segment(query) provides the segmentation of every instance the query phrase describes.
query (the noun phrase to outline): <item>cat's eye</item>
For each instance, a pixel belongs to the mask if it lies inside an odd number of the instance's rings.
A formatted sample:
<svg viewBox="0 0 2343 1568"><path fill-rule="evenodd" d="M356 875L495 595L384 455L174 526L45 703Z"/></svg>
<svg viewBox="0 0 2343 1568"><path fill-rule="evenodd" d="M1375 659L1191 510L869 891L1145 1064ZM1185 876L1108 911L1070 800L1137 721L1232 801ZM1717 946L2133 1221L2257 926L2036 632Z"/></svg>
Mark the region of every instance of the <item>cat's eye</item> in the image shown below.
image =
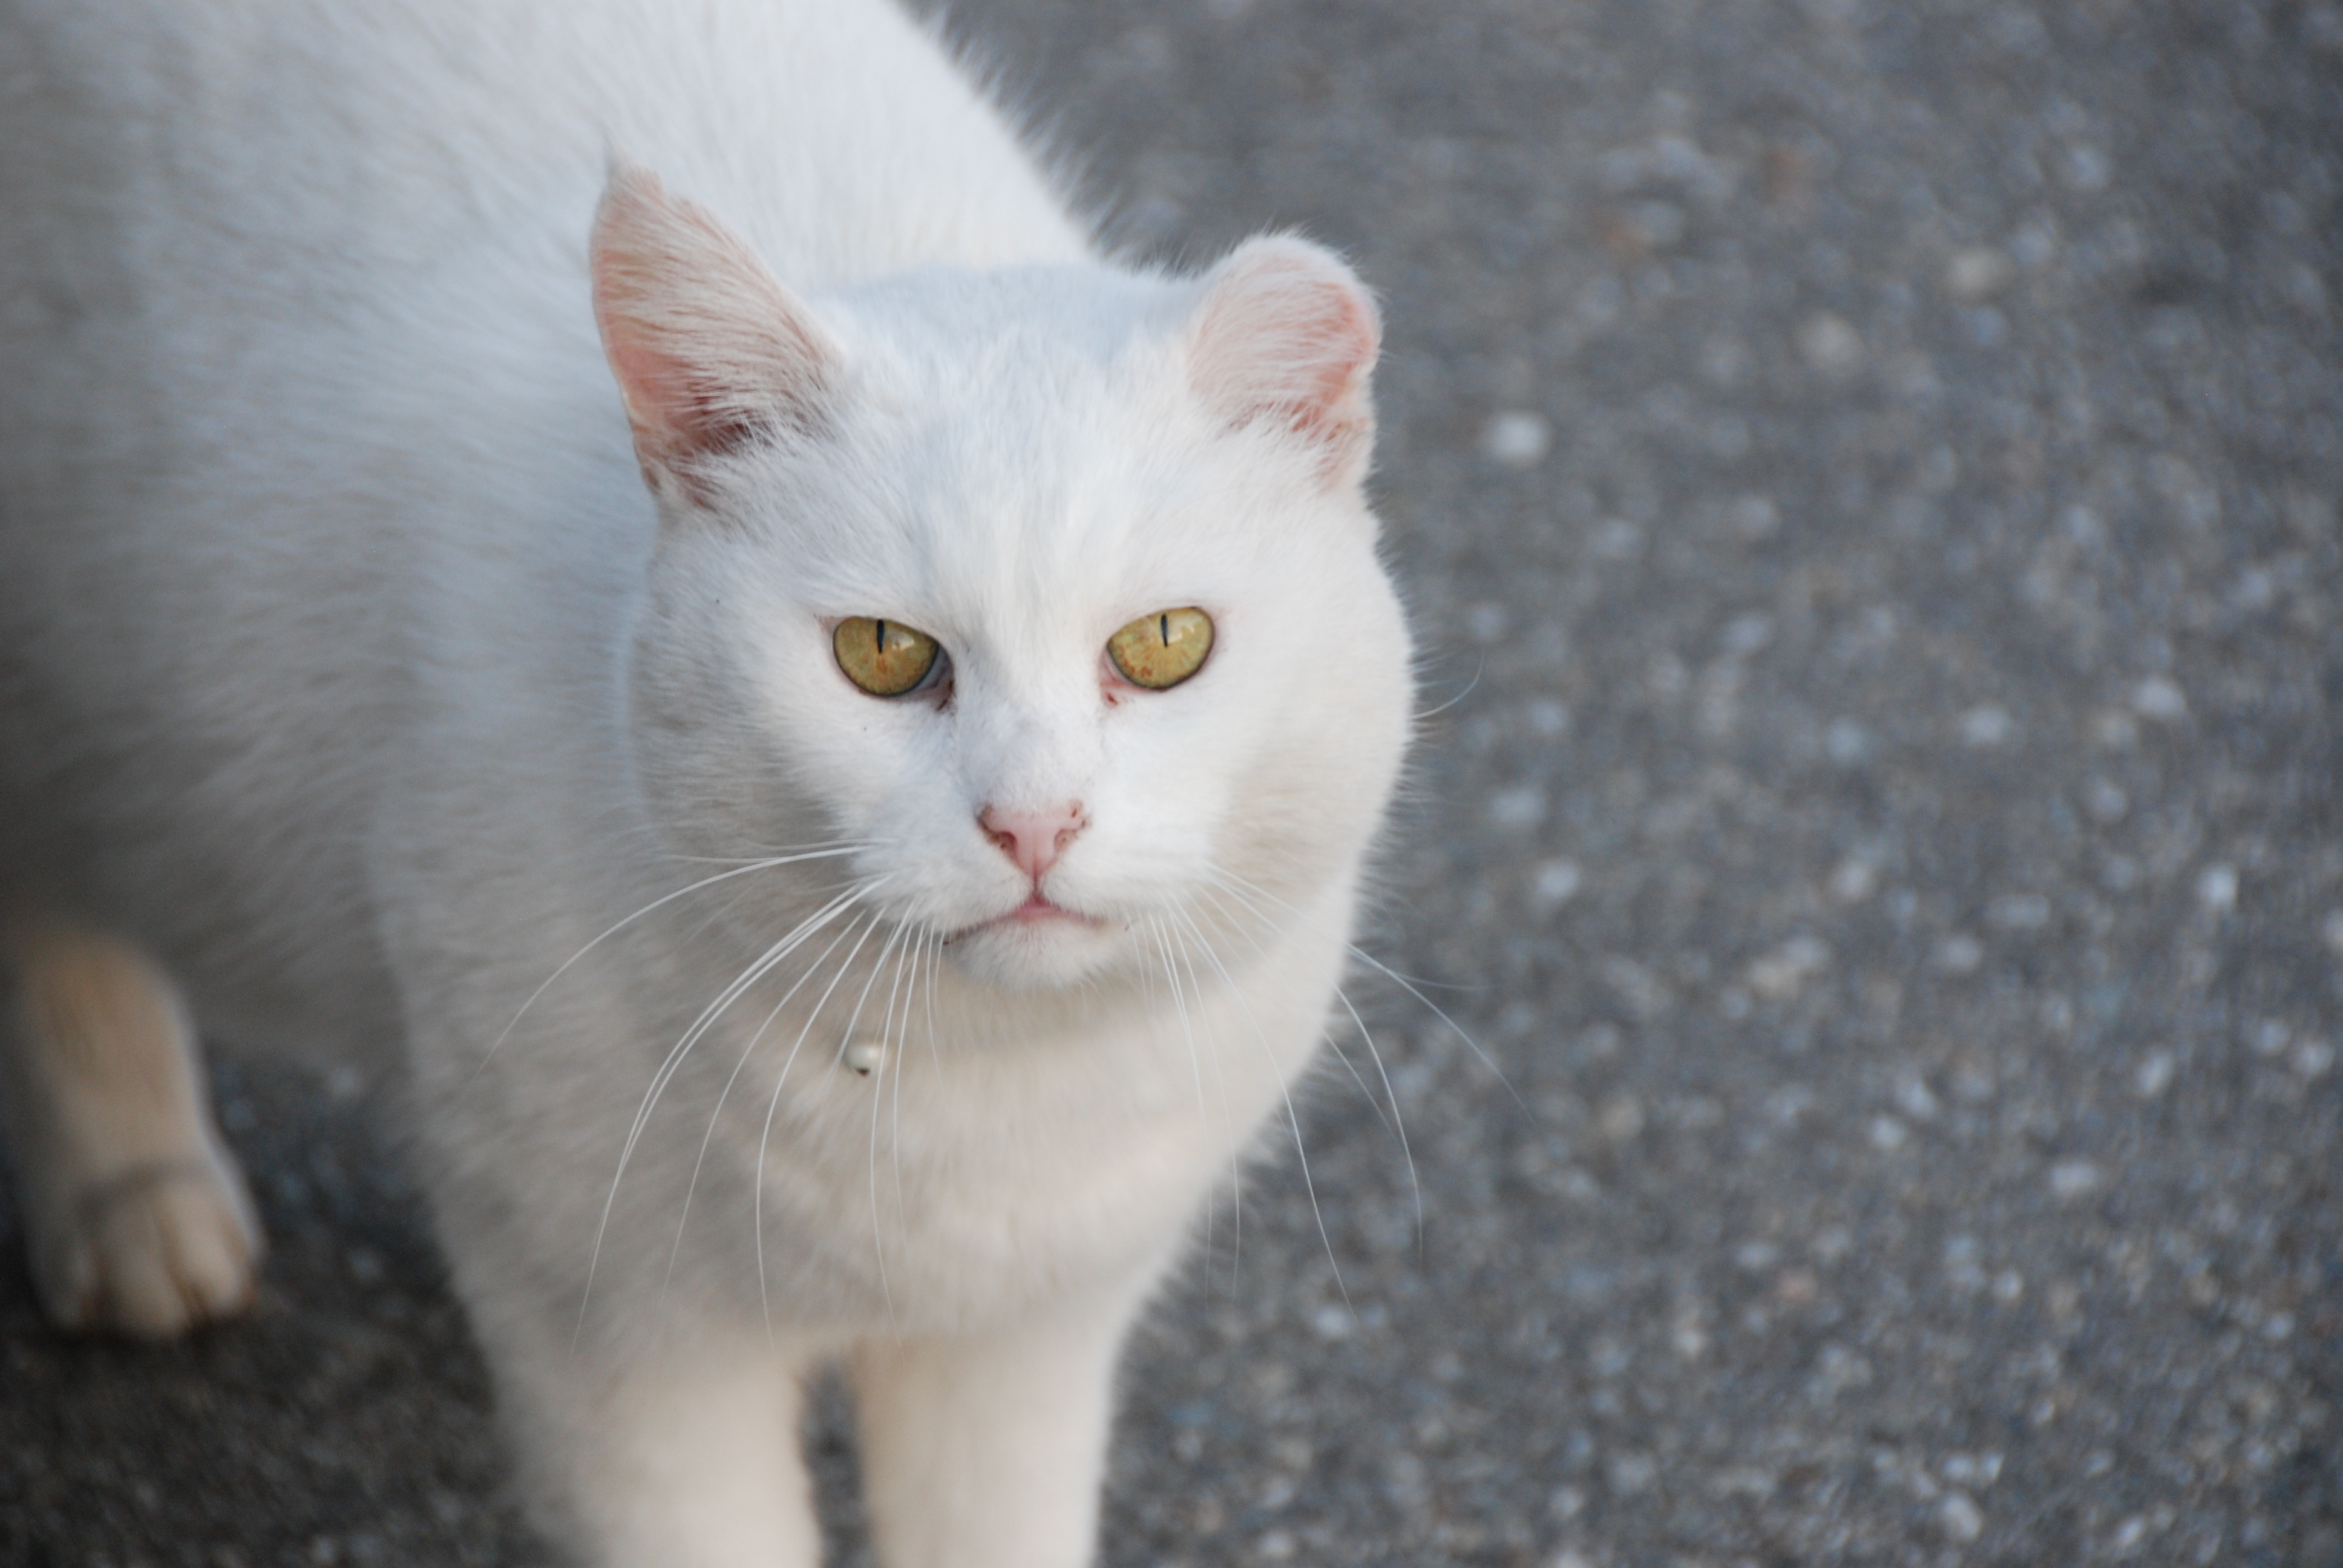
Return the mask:
<svg viewBox="0 0 2343 1568"><path fill-rule="evenodd" d="M890 697L903 695L918 688L935 668L941 651L933 638L899 622L857 616L840 621L833 634L833 650L839 667L856 686L873 696Z"/></svg>
<svg viewBox="0 0 2343 1568"><path fill-rule="evenodd" d="M1165 689L1186 680L1201 668L1213 644L1213 625L1209 616L1200 608L1185 608L1161 611L1127 623L1110 638L1106 651L1116 670L1134 685L1151 689Z"/></svg>

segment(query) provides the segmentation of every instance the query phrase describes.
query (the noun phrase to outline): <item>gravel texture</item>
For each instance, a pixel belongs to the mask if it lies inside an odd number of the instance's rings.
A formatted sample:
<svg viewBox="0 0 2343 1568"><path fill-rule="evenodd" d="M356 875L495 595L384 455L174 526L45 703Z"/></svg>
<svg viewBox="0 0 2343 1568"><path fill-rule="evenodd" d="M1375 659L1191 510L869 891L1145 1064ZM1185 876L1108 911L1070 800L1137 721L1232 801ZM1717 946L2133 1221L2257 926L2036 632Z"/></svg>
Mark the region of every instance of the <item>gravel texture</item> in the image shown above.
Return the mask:
<svg viewBox="0 0 2343 1568"><path fill-rule="evenodd" d="M1352 253L1387 303L1382 507L1427 651L1424 740L1370 949L1430 1000L1366 971L1354 990L1391 1071L1411 1153L1336 1065L1302 1117L1318 1217L1289 1152L1247 1182L1241 1251L1223 1207L1207 1251L1136 1344L1101 1557L1112 1568L1272 1563L1531 1564L2343 1563L2343 1241L2334 1191L2343 1084L2343 863L2335 788L2343 438L2343 8L2332 3L1924 0L966 0L952 18L1111 205L1112 232L1142 254L1202 259L1257 226L1294 225ZM278 1246L255 1319L169 1352L61 1342L40 1329L19 1263L0 1274L0 1563L189 1565L533 1561L507 1506L481 1370L385 1140L338 1086L228 1065L220 1088ZM843 1562L859 1561L837 1402L817 1424Z"/></svg>

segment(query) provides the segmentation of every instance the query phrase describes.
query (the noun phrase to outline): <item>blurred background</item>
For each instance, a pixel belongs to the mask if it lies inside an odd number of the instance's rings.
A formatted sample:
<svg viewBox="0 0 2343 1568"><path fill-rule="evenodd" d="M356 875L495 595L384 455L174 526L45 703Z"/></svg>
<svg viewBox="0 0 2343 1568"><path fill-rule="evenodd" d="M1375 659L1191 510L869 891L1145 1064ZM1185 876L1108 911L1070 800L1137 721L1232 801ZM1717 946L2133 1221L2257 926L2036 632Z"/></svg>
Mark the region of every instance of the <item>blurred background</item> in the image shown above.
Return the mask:
<svg viewBox="0 0 2343 1568"><path fill-rule="evenodd" d="M948 22L1066 156L1118 244L1144 257L1200 264L1258 227L1291 225L1347 251L1385 302L1380 506L1424 647L1424 737L1366 947L1430 1001L1364 970L1352 990L1390 1067L1413 1157L1339 1066L1320 1075L1302 1121L1325 1239L1288 1151L1246 1182L1241 1254L1227 1222L1138 1340L1116 1444L1103 1564L1314 1564L2343 1563L2343 1226L2337 1210L2343 868L2336 784L2343 431L2343 6L2291 0L959 0ZM61 1342L39 1326L12 1229L0 1246L0 1563L112 1566L534 1562L509 1513L481 1372L406 1185L355 1086L222 1065L218 1089L277 1242L266 1299L251 1322L167 1352ZM836 1400L815 1431L843 1562L861 1560Z"/></svg>

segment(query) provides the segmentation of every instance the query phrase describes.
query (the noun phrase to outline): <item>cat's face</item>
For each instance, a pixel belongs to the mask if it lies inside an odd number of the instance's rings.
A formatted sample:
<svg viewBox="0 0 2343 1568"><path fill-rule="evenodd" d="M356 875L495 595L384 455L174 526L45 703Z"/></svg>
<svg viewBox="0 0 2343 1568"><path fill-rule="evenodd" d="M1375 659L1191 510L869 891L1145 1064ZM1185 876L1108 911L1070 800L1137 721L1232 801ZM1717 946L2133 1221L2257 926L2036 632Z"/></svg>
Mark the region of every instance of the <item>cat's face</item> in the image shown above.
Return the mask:
<svg viewBox="0 0 2343 1568"><path fill-rule="evenodd" d="M789 870L789 897L748 900L777 940L838 890L857 900L830 918L840 934L875 914L871 940L931 950L972 977L1012 990L1061 987L1279 923L1329 879L1350 877L1380 818L1405 738L1409 697L1407 636L1358 490L1364 407L1330 411L1308 399L1356 395L1358 378L1273 383L1274 414L1252 418L1212 377L1242 378L1259 324L1239 319L1238 366L1197 322L1229 288L1063 274L889 284L809 314L828 368L800 421L729 447L669 490L653 597L638 641L636 696L642 774L670 823L699 852L734 857L812 845L851 847ZM1270 257L1276 282L1332 262L1286 246ZM1304 284L1356 290L1334 271Z"/></svg>

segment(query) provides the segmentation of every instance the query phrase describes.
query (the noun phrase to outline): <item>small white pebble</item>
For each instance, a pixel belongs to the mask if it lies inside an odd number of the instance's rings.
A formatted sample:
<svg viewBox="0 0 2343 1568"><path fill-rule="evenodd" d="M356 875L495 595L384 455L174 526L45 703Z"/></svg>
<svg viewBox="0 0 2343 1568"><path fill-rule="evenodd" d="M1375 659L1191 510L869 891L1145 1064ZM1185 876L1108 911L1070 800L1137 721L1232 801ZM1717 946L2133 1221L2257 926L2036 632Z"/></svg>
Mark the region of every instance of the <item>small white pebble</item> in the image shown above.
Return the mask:
<svg viewBox="0 0 2343 1568"><path fill-rule="evenodd" d="M1547 799L1544 790L1533 785L1523 785L1500 790L1491 798L1486 814L1492 824L1504 829L1523 830L1534 828L1544 821L1547 812Z"/></svg>
<svg viewBox="0 0 2343 1568"><path fill-rule="evenodd" d="M1908 1130L1903 1121L1895 1117L1883 1115L1874 1118L1867 1130L1868 1141L1879 1151L1891 1152L1900 1149L1908 1141Z"/></svg>
<svg viewBox="0 0 2343 1568"><path fill-rule="evenodd" d="M1940 1109L1938 1101L1925 1081L1916 1074L1909 1074L1900 1080L1895 1091L1895 1098L1899 1110L1913 1120L1925 1122L1935 1119Z"/></svg>
<svg viewBox="0 0 2343 1568"><path fill-rule="evenodd" d="M1811 977L1828 968L1832 957L1829 948L1813 936L1804 935L1793 939L1774 952L1751 962L1745 976L1749 989L1761 997L1783 1000L1795 995Z"/></svg>
<svg viewBox="0 0 2343 1568"><path fill-rule="evenodd" d="M1865 356L1865 342L1856 328L1841 316L1824 311L1808 318L1797 331L1797 347L1808 365L1826 376L1840 377L1850 375L1859 367Z"/></svg>
<svg viewBox="0 0 2343 1568"><path fill-rule="evenodd" d="M1658 1464L1647 1455L1630 1453L1614 1459L1607 1469L1610 1491L1619 1495L1635 1495L1650 1488L1658 1479Z"/></svg>
<svg viewBox="0 0 2343 1568"><path fill-rule="evenodd" d="M2037 930L2047 924L2051 914L2050 901L2040 894L2015 894L1996 898L1988 912L1988 920L1997 928L2012 930Z"/></svg>
<svg viewBox="0 0 2343 1568"><path fill-rule="evenodd" d="M1825 732L1825 752L1833 763L1841 767L1853 767L1865 760L1872 751L1872 739L1864 727L1852 719L1839 718L1831 721Z"/></svg>
<svg viewBox="0 0 2343 1568"><path fill-rule="evenodd" d="M2015 276L2016 266L2007 256L1991 246L1974 246L1955 253L1946 265L1945 277L1946 291L1962 303L1977 303L2002 290Z"/></svg>
<svg viewBox="0 0 2343 1568"><path fill-rule="evenodd" d="M2046 228L2037 225L2027 225L2012 236L2010 249L2014 259L2022 266L2035 268L2047 264L2056 255L2057 242L2055 236Z"/></svg>
<svg viewBox="0 0 2343 1568"><path fill-rule="evenodd" d="M1983 1531L1984 1518L1978 1507L1966 1493L1956 1491L1946 1494L1938 1504L1938 1519L1946 1535L1956 1542L1966 1543L1976 1541Z"/></svg>
<svg viewBox="0 0 2343 1568"><path fill-rule="evenodd" d="M1643 547L1642 529L1634 523L1624 518L1612 518L1598 523L1590 544L1596 558L1610 560L1626 560L1639 554Z"/></svg>
<svg viewBox="0 0 2343 1568"><path fill-rule="evenodd" d="M1548 860L1538 867L1532 879L1532 900L1541 913L1552 912L1570 901L1582 886L1582 877L1579 868L1568 859Z"/></svg>
<svg viewBox="0 0 2343 1568"><path fill-rule="evenodd" d="M1483 431L1482 444L1483 454L1504 467L1523 471L1537 465L1548 455L1552 441L1552 425L1542 416L1531 411L1515 410L1500 413L1490 419Z"/></svg>
<svg viewBox="0 0 2343 1568"><path fill-rule="evenodd" d="M2324 1040L2304 1039L2296 1043L2289 1056L2289 1063L2297 1073L2307 1079L2314 1079L2324 1075L2334 1065L2335 1048Z"/></svg>
<svg viewBox="0 0 2343 1568"><path fill-rule="evenodd" d="M1771 618L1764 614L1753 612L1734 618L1725 628L1721 641L1725 655L1730 658L1745 658L1763 648L1773 639L1773 626Z"/></svg>
<svg viewBox="0 0 2343 1568"><path fill-rule="evenodd" d="M1976 939L1965 934L1954 934L1939 944L1936 951L1935 960L1937 968L1947 974L1964 975L1975 972L1983 963L1983 947Z"/></svg>
<svg viewBox="0 0 2343 1568"><path fill-rule="evenodd" d="M1876 888L1877 869L1872 861L1861 857L1850 857L1835 869L1830 879L1830 890L1839 901L1851 904L1861 902L1870 897Z"/></svg>
<svg viewBox="0 0 2343 1568"><path fill-rule="evenodd" d="M2001 746L2010 739L2016 729L2015 721L2006 709L1992 705L1984 705L1967 710L1959 719L1959 731L1962 740L1969 746L1983 748Z"/></svg>
<svg viewBox="0 0 2343 1568"><path fill-rule="evenodd" d="M2176 683L2164 676L2154 676L2141 681L2134 690L2131 700L2133 709L2142 717L2159 722L2177 722L2187 717L2188 708L2185 694Z"/></svg>
<svg viewBox="0 0 2343 1568"><path fill-rule="evenodd" d="M1730 514L1734 528L1743 538L1755 540L1770 537L1778 530L1781 521L1779 509L1770 498L1761 496L1743 496L1733 504Z"/></svg>
<svg viewBox="0 0 2343 1568"><path fill-rule="evenodd" d="M2199 902L2209 911L2216 913L2227 912L2235 907L2238 892L2238 874L2233 866L2217 863L2205 869L2197 880L2197 893Z"/></svg>
<svg viewBox="0 0 2343 1568"><path fill-rule="evenodd" d="M1959 1486L1981 1489L1991 1486L1997 1478L2002 1467L2003 1455L1996 1450L1978 1454L1958 1453L1949 1456L1944 1462L1943 1473L1946 1480Z"/></svg>
<svg viewBox="0 0 2343 1568"><path fill-rule="evenodd" d="M1509 628L1511 620L1510 613L1504 604L1483 601L1466 609L1464 619L1467 632L1474 642L1484 645L1493 643L1503 638Z"/></svg>
<svg viewBox="0 0 2343 1568"><path fill-rule="evenodd" d="M2231 591L2231 602L2242 609L2256 611L2267 608L2276 599L2278 589L2277 578L2268 569L2248 567L2241 571Z"/></svg>
<svg viewBox="0 0 2343 1568"><path fill-rule="evenodd" d="M2077 144L2067 149L2062 169L2066 185L2076 191L2088 193L2104 189L2113 177L2112 161L2105 151L2088 144Z"/></svg>
<svg viewBox="0 0 2343 1568"><path fill-rule="evenodd" d="M2161 1095L2173 1081L2177 1069L2174 1054L2169 1051L2156 1051L2146 1058L2137 1069L2135 1081L2137 1091L2142 1098L2152 1099Z"/></svg>
<svg viewBox="0 0 2343 1568"><path fill-rule="evenodd" d="M2104 1175L2097 1165L2086 1160L2070 1160L2058 1162L2052 1167L2049 1179L2054 1196L2062 1201L2077 1198L2098 1189L2103 1184Z"/></svg>
<svg viewBox="0 0 2343 1568"><path fill-rule="evenodd" d="M1624 1373L1634 1363L1634 1352L1614 1337L1599 1335L1590 1348L1588 1359L1590 1368L1598 1378L1608 1380L1614 1379Z"/></svg>
<svg viewBox="0 0 2343 1568"><path fill-rule="evenodd" d="M1356 1325L1352 1312L1340 1305L1330 1304L1320 1308L1312 1315L1311 1323L1313 1332L1322 1340L1335 1342L1346 1339L1353 1333Z"/></svg>

